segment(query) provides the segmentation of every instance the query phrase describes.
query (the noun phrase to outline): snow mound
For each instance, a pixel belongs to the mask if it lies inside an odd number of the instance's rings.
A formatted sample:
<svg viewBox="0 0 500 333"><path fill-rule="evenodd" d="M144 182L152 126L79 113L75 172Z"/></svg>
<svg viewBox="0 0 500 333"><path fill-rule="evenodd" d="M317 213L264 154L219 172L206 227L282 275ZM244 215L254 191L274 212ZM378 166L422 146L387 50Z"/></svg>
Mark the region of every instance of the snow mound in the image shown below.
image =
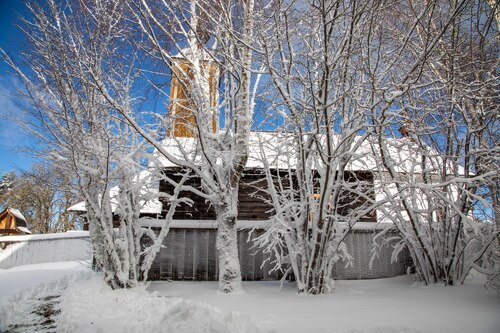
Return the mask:
<svg viewBox="0 0 500 333"><path fill-rule="evenodd" d="M63 310L56 323L58 332L74 332L78 333L95 332L164 332L187 333L196 332L231 333L254 333L265 332L249 318L237 312L223 312L212 306L179 298L162 297L147 291L145 286L124 290L112 290L104 284L101 276L94 276L72 286L62 295L60 306Z"/></svg>
<svg viewBox="0 0 500 333"><path fill-rule="evenodd" d="M23 290L13 295L0 305L0 332L12 330L16 332L46 332L50 331L80 333L111 332L137 333L147 332L204 333L270 333L275 331L264 330L253 320L238 312L224 312L212 306L194 301L187 301L180 298L159 296L156 292L152 293L146 290L147 284L132 289L112 290L104 283L102 276L93 272L86 271L64 277L51 283L43 283L35 287ZM51 313L47 316L47 308Z"/></svg>
<svg viewBox="0 0 500 333"><path fill-rule="evenodd" d="M30 288L21 290L16 292L9 297L4 298L0 303L0 332L9 332L12 328L12 332L44 332L53 328L53 320L52 316L56 316L59 312L58 299L63 291L71 284L82 279L82 276L90 276L91 272L80 272L64 276L60 279L52 282L42 283ZM28 265L31 267L37 266L35 265ZM24 273L30 273L28 270Z"/></svg>

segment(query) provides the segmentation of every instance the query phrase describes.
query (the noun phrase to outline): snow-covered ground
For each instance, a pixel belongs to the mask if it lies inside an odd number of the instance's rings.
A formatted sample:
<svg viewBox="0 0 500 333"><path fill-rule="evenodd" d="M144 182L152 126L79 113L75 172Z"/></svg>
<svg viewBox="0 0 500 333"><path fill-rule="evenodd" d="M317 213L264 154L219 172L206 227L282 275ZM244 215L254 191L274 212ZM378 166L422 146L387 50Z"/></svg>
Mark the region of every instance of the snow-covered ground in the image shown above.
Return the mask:
<svg viewBox="0 0 500 333"><path fill-rule="evenodd" d="M472 333L487 332L496 333L500 332L500 299L483 288L479 280L460 287L424 286L414 283L412 275L395 278L374 280L338 281L336 291L330 295L311 296L297 295L293 284L289 283L279 290L279 282L249 282L243 283L245 294L227 296L215 292L217 283L209 282L152 282L148 290L158 290L160 294L208 303L221 309L237 311L258 319L259 323L278 332L363 332L377 333L388 332L425 333L429 332Z"/></svg>
<svg viewBox="0 0 500 333"><path fill-rule="evenodd" d="M292 332L389 333L500 332L500 299L483 288L479 281L471 281L460 287L424 286L414 284L411 276L378 280L350 281L339 281L334 294L318 296L301 296L296 294L293 284L286 284L280 291L278 282L245 282L243 294L230 295L217 293L217 282L156 282L130 290L111 291L103 282L100 275L89 270L88 265L75 262L65 262L22 266L0 271L0 332L170 332L181 333L202 332L227 333Z"/></svg>

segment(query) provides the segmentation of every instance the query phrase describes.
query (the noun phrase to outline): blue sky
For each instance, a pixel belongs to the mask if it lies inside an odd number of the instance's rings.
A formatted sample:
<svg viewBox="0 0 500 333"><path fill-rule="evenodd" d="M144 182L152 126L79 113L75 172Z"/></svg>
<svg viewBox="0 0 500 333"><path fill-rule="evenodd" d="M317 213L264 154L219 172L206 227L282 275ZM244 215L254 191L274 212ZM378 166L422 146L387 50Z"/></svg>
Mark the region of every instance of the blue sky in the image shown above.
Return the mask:
<svg viewBox="0 0 500 333"><path fill-rule="evenodd" d="M21 111L16 105L12 96L17 92L18 81L6 64L0 61L0 175L11 170L29 169L34 160L29 154L19 152L20 148L33 146L34 142L17 123L11 120L12 117L21 117ZM19 16L28 16L28 11L25 4L26 0L0 0L0 47L15 60L19 60L21 51L27 46L23 35L16 26L19 21ZM147 110L161 113L166 112L163 100L156 100L154 94L147 94L147 99L142 106L138 106L139 110ZM257 109L262 111L256 113L256 118L260 120L264 117L267 109L266 105L261 101L257 101ZM260 130L268 130L272 128L268 124Z"/></svg>
<svg viewBox="0 0 500 333"><path fill-rule="evenodd" d="M17 124L9 119L12 116L20 115L20 111L13 102L11 95L15 92L17 81L9 69L4 63L0 61L0 175L10 170L15 170L19 168L24 169L30 168L33 160L29 155L21 153L16 150L24 146L28 146L32 145L32 141ZM0 47L4 49L12 58L17 58L19 52L23 49L25 42L22 34L15 25L18 20L19 15L26 15L25 1L19 0L0 0Z"/></svg>

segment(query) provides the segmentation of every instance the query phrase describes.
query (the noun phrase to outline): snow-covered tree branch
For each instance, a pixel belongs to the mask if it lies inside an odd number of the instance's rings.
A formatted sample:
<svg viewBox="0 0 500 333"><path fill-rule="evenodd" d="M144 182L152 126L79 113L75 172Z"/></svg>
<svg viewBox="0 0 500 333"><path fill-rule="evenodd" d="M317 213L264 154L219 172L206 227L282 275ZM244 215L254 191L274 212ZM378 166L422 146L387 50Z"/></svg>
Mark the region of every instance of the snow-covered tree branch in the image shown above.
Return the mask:
<svg viewBox="0 0 500 333"><path fill-rule="evenodd" d="M393 222L401 234L401 245L409 248L419 278L426 283L442 282L448 285L462 283L472 267L480 267L490 255L497 253L498 223L492 223L498 216L498 151L496 105L498 85L496 46L496 31L494 15L487 5L467 1L450 4L438 1L423 17L427 18L415 23L407 54L407 59L422 59L422 52L426 51L425 62L421 62L418 71L406 76L412 83L396 93L392 93L384 111L379 113L376 124L378 150L381 159L378 168L381 181L390 185L383 188L383 197L393 199L381 211L385 219ZM498 275L498 266L490 268L490 275ZM404 156L404 164L393 156ZM402 139L389 139L393 135ZM400 7L404 12L408 7Z"/></svg>
<svg viewBox="0 0 500 333"><path fill-rule="evenodd" d="M217 248L219 263L220 291L231 292L241 289L241 275L237 249L236 224L238 213L238 184L248 158L248 145L253 109L253 88L258 82L252 75L252 54L253 22L256 14L253 0L229 1L181 1L157 2L141 0L131 1L128 5L135 18L135 22L147 40L146 49L152 62L156 62L169 69L163 76L171 76L171 97L168 116L161 119L169 137L161 143L150 137L146 139L154 144L159 155L173 165L184 167L201 180L201 188L189 188L193 192L207 200L214 207L218 224ZM218 85L224 86L219 95ZM155 87L164 93L161 87Z"/></svg>
<svg viewBox="0 0 500 333"><path fill-rule="evenodd" d="M146 143L125 120L134 116L134 100L132 92L136 76L135 55L123 53L123 40L130 32L125 24L123 5L110 6L108 2L95 1L82 3L72 2L57 2L52 0L43 5L33 4L28 5L33 19L24 21L23 28L31 46L23 56L23 66L18 65L3 52L3 58L18 75L24 86L22 93L30 121L27 127L43 146L43 157L54 162L59 171L67 172L70 178L75 180L79 191L85 202L85 208L96 261L103 271L107 282L112 288L134 287L141 276L140 265L141 255L149 256L141 252L140 240L142 233L139 223L139 213L145 203L155 199L156 191L151 193L147 184L153 182L155 177L150 175L152 170L146 171L141 164L146 157ZM114 105L103 92L104 85L107 93L112 94Z"/></svg>
<svg viewBox="0 0 500 333"><path fill-rule="evenodd" d="M270 229L259 240L261 245L278 255L277 269L283 264L288 264L296 279L299 292L315 294L330 292L334 287L332 276L333 264L342 258L349 264L350 257L342 240L356 223L371 214L375 207L373 181L369 175L357 171L364 163L358 151L373 131L368 122L368 110L365 105L371 93L355 59L362 56L373 26L372 13L378 6L375 2L331 1L299 2L291 1L279 3L275 13L270 13L266 23L267 30L261 33L262 56L270 74L270 79L277 96L271 108L283 110L284 124L282 128L283 134L271 142L262 142L262 156L266 169L270 199L275 213ZM269 156L266 152L269 145L274 146L271 151L277 155Z"/></svg>

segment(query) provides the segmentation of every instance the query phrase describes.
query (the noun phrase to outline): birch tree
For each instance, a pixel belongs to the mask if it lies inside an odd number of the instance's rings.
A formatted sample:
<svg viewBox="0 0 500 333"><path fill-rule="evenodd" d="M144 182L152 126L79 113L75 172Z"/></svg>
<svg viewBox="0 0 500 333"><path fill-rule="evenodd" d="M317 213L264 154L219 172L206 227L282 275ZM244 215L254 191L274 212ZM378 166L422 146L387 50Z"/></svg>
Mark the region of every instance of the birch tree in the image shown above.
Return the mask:
<svg viewBox="0 0 500 333"><path fill-rule="evenodd" d="M201 180L201 188L188 188L194 193L206 199L215 209L218 227L217 238L217 248L219 267L219 289L227 293L239 290L241 286L241 274L237 248L238 184L248 158L248 143L254 106L253 102L254 88L257 83L252 74L252 42L255 11L253 0L224 1L180 1L158 2L142 0L129 2L128 6L147 42L147 53L151 60L170 70L164 73L155 73L160 76L173 76L179 83L190 103L183 106L194 121L183 120L171 115L160 118L167 132L175 130L173 123L183 121L192 138L177 138L173 135L162 143L143 131L140 125L129 119L138 132L155 147L158 154L173 164L182 168ZM218 98L209 91L211 86L217 87L218 79L210 83L210 70L216 71L224 87ZM161 87L153 85L165 97L166 93ZM188 71L178 61L179 57L187 65ZM166 101L172 105L179 101Z"/></svg>

